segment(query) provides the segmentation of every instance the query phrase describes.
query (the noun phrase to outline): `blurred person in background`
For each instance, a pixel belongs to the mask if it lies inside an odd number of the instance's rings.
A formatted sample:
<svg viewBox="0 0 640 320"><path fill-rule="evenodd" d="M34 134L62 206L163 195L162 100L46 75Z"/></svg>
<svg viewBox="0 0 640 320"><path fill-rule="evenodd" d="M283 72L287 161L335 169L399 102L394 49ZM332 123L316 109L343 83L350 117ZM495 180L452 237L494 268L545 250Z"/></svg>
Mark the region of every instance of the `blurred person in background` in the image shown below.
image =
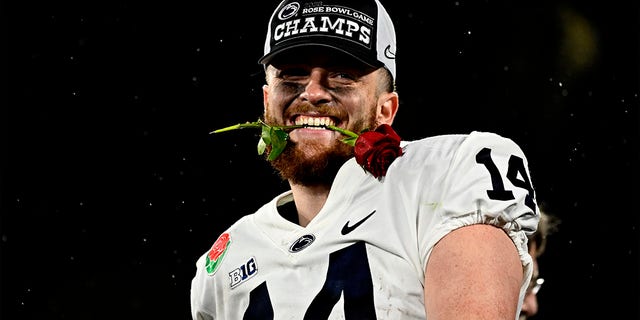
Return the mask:
<svg viewBox="0 0 640 320"><path fill-rule="evenodd" d="M519 320L525 320L537 314L538 310L538 305L537 294L541 288L542 284L544 283L544 279L540 277L538 262L538 258L544 253L547 242L547 238L551 233L555 232L560 221L558 217L547 213L544 205L540 203L540 219L536 232L529 237L528 248L533 261L533 273L531 281L524 299L520 315Z"/></svg>

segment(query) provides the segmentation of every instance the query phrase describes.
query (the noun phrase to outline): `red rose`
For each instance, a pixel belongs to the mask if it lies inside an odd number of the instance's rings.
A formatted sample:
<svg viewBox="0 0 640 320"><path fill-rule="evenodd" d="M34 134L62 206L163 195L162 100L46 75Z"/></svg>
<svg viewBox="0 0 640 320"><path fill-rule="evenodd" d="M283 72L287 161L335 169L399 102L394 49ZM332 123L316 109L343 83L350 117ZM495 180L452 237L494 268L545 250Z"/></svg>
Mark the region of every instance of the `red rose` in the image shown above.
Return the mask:
<svg viewBox="0 0 640 320"><path fill-rule="evenodd" d="M374 131L368 131L360 134L355 143L354 150L357 163L377 178L384 176L391 163L398 157L402 155L402 149L400 146L401 139L397 133L387 124L382 124Z"/></svg>

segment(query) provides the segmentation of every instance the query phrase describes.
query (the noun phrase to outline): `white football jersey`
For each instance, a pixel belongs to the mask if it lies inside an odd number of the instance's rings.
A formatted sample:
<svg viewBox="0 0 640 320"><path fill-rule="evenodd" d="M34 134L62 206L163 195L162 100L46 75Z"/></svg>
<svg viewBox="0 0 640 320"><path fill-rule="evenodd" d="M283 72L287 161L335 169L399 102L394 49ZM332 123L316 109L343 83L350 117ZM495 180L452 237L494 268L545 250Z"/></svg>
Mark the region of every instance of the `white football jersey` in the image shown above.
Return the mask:
<svg viewBox="0 0 640 320"><path fill-rule="evenodd" d="M524 296L532 270L531 260L527 248L527 235L535 231L539 217L526 159L522 151L513 141L491 133L473 132L468 135L444 135L403 143L404 154L391 164L385 177L379 180L363 170L353 159L346 162L337 174L326 203L317 216L305 228L293 223L279 215L278 206L294 200L290 191L278 196L254 213L243 217L220 235L210 250L199 258L191 290L192 319L403 319L426 319L424 307L424 271L433 246L446 234L459 227L474 224L492 224L504 229L517 247L527 278L521 283L520 302Z"/></svg>

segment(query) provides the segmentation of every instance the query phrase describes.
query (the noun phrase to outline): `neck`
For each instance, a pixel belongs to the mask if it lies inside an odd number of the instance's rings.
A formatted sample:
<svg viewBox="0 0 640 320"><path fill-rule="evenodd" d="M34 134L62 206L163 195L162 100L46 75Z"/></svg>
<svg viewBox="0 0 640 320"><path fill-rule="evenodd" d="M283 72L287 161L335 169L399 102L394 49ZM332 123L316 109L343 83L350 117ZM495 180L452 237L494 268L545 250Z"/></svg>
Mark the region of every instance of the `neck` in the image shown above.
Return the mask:
<svg viewBox="0 0 640 320"><path fill-rule="evenodd" d="M324 205L328 197L330 189L330 186L324 185L309 186L290 183L292 192L298 214L298 221L301 226L306 227L315 216L317 215Z"/></svg>

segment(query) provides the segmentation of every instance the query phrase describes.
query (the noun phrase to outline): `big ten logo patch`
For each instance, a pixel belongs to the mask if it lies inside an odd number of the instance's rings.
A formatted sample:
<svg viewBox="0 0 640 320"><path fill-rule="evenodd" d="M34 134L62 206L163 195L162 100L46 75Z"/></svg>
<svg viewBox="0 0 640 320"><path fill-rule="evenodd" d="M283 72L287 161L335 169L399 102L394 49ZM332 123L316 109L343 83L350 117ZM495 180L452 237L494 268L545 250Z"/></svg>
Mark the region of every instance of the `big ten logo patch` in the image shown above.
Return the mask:
<svg viewBox="0 0 640 320"><path fill-rule="evenodd" d="M247 262L238 268L235 269L229 273L230 280L230 284L231 288L233 288L246 281L255 275L256 275L258 270L255 258L251 257Z"/></svg>

